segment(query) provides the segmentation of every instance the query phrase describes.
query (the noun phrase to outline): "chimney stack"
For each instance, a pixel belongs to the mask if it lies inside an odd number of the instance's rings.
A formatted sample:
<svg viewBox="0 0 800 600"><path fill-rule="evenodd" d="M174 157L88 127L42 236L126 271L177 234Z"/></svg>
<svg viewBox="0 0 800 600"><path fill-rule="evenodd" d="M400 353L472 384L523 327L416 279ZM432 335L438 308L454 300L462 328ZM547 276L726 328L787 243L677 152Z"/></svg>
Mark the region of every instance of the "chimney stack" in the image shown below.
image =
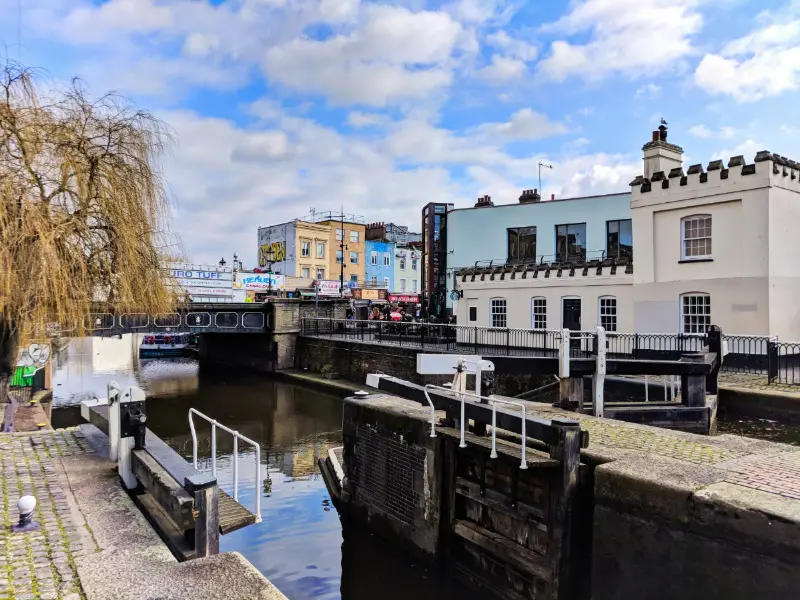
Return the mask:
<svg viewBox="0 0 800 600"><path fill-rule="evenodd" d="M483 197L479 197L474 207L477 208L490 207L494 206L490 196L484 195Z"/></svg>
<svg viewBox="0 0 800 600"><path fill-rule="evenodd" d="M553 194L555 193L551 194L551 200L555 200L555 194Z"/></svg>
<svg viewBox="0 0 800 600"><path fill-rule="evenodd" d="M667 174L673 169L682 167L682 161L683 149L680 147L667 141L667 129L666 124L662 119L662 125L656 130L652 132L652 140L642 147L644 164L644 177L650 181L654 174L660 172Z"/></svg>
<svg viewBox="0 0 800 600"><path fill-rule="evenodd" d="M527 189L529 190L524 190L519 198L519 203L523 204L530 203L535 203L540 201L541 197L537 189Z"/></svg>

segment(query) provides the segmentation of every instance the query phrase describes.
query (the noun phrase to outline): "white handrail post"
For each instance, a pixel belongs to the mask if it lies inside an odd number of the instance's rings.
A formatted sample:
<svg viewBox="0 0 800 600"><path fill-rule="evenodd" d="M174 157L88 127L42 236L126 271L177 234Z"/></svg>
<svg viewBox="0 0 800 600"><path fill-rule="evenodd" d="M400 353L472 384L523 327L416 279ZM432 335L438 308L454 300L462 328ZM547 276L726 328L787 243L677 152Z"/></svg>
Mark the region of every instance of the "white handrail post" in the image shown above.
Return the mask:
<svg viewBox="0 0 800 600"><path fill-rule="evenodd" d="M496 449L496 402L492 402L492 437L490 458L495 459L499 456L498 455Z"/></svg>
<svg viewBox="0 0 800 600"><path fill-rule="evenodd" d="M604 381L606 373L606 334L605 329L601 326L596 326L596 339L597 343L596 352L596 365L595 372L592 377L593 393L594 416L599 417L604 417Z"/></svg>
<svg viewBox="0 0 800 600"><path fill-rule="evenodd" d="M570 375L570 329L561 329L561 338L559 346L559 378L568 378Z"/></svg>
<svg viewBox="0 0 800 600"><path fill-rule="evenodd" d="M255 443L256 469L256 488L255 492L256 498L256 523L262 522L261 509L262 483L260 473L260 465L261 461L260 446Z"/></svg>
<svg viewBox="0 0 800 600"><path fill-rule="evenodd" d="M189 420L190 430L192 438L193 448L193 465L196 470L197 468L198 464L198 450L197 437L195 428L192 417L192 413L194 412L194 409L189 409Z"/></svg>
<svg viewBox="0 0 800 600"><path fill-rule="evenodd" d="M212 476L216 478L216 449L217 445L216 440L216 421L212 419L211 453Z"/></svg>
<svg viewBox="0 0 800 600"><path fill-rule="evenodd" d="M423 389L431 411L430 423L431 427L430 433L430 437L433 438L437 437L435 430L435 408L433 403L428 393L429 385L431 384L427 384Z"/></svg>
<svg viewBox="0 0 800 600"><path fill-rule="evenodd" d="M645 402L649 402L649 384L648 375L644 375L645 387Z"/></svg>
<svg viewBox="0 0 800 600"><path fill-rule="evenodd" d="M233 466L234 488L234 500L238 501L239 470L238 469L238 433L233 436Z"/></svg>
<svg viewBox="0 0 800 600"><path fill-rule="evenodd" d="M460 441L459 448L466 448L467 445L465 441L465 401L463 393L459 393L461 403L460 424Z"/></svg>
<svg viewBox="0 0 800 600"><path fill-rule="evenodd" d="M521 432L522 436L521 455L521 462L520 469L527 470L526 449L526 409L524 403L522 406L522 415Z"/></svg>

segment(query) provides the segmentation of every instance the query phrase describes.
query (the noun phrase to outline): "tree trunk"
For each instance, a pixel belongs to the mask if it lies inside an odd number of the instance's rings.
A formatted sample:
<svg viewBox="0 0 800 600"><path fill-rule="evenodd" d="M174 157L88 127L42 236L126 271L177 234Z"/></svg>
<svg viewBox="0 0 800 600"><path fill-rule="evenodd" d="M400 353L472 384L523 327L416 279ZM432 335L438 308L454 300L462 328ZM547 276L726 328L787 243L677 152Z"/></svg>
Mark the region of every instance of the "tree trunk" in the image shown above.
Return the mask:
<svg viewBox="0 0 800 600"><path fill-rule="evenodd" d="M3 407L3 420L0 426L0 432L12 432L14 428L14 421L17 405L16 399L11 397L9 393L10 382L16 367L18 351L18 337L16 329L4 317L0 316L0 403Z"/></svg>

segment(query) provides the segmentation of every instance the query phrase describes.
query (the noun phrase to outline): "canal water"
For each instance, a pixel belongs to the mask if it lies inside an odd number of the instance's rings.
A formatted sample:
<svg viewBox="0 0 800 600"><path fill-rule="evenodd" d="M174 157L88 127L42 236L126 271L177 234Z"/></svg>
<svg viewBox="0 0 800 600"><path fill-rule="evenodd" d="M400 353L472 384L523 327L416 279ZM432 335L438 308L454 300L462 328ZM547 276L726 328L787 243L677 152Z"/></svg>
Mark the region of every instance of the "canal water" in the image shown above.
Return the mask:
<svg viewBox="0 0 800 600"><path fill-rule="evenodd" d="M148 425L153 431L190 461L193 453L187 411L193 407L261 444L261 477L257 481L254 453L244 445L239 447L240 501L253 511L256 492L262 495L263 522L221 537L221 550L240 552L291 600L323 599L366 600L435 600L480 598L472 591L442 580L438 574L410 560L408 556L361 530L343 529L319 472L316 460L341 443L341 402L338 398L261 377L232 373L202 373L193 359L138 359L137 337L128 334L121 339L84 338L71 341L68 347L54 357L53 383L54 391L53 423L55 427L80 424L79 404L89 393L104 397L107 382L113 380L122 386L137 385L147 391ZM224 490L232 491L232 439L218 430L218 477ZM210 469L210 430L203 422L197 422L200 469Z"/></svg>

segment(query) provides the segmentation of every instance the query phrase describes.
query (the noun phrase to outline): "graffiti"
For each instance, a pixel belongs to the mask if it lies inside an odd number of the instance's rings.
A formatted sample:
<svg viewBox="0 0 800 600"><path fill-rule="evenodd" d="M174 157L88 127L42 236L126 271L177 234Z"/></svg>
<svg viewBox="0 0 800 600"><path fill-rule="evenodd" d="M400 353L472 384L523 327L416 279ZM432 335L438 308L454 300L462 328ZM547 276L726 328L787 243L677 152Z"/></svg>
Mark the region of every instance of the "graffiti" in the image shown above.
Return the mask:
<svg viewBox="0 0 800 600"><path fill-rule="evenodd" d="M262 268L268 266L267 256L270 249L274 254L272 262L281 262L286 260L286 244L285 240L280 242L274 242L261 245L259 249L259 264Z"/></svg>
<svg viewBox="0 0 800 600"><path fill-rule="evenodd" d="M29 367L33 366L39 368L44 367L50 356L51 349L49 344L41 344L35 343L30 345L26 348L21 350L17 364L18 367Z"/></svg>

